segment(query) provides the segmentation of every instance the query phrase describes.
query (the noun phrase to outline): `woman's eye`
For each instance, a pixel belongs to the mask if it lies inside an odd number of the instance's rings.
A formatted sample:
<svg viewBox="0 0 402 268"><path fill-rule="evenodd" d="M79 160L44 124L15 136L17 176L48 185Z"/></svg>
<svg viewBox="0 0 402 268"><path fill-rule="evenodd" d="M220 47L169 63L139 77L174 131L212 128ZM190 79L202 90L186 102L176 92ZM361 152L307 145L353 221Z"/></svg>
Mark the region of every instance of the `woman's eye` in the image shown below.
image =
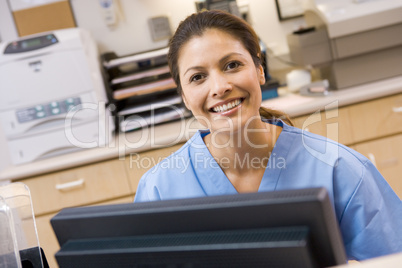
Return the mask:
<svg viewBox="0 0 402 268"><path fill-rule="evenodd" d="M196 74L190 77L190 82L195 82L200 80L204 77L200 74Z"/></svg>
<svg viewBox="0 0 402 268"><path fill-rule="evenodd" d="M240 64L239 62L233 61L235 62L231 62L227 64L226 69L229 70L237 68Z"/></svg>

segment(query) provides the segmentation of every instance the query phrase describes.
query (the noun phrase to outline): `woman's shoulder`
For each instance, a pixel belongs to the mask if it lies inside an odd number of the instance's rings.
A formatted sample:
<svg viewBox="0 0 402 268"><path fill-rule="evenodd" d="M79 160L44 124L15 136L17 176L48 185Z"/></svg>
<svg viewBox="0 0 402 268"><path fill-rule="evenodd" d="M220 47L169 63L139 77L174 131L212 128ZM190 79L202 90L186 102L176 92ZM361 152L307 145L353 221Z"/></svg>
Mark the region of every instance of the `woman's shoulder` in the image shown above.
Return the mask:
<svg viewBox="0 0 402 268"><path fill-rule="evenodd" d="M341 158L347 159L349 163L354 165L356 164L367 165L370 161L363 155L351 148L347 146L342 144L337 141L318 134L312 133L306 130L284 124L283 131L285 135L293 136L293 148L298 148L307 152L313 156L319 156L329 158L334 160L338 160Z"/></svg>

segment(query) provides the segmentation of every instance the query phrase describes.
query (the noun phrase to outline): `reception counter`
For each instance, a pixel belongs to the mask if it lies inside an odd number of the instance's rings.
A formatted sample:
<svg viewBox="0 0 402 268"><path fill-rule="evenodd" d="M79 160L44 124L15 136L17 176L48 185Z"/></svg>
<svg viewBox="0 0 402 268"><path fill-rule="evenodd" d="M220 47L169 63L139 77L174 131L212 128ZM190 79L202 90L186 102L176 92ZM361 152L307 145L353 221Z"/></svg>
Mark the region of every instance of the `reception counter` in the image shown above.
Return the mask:
<svg viewBox="0 0 402 268"><path fill-rule="evenodd" d="M193 117L188 119L151 127L128 133L121 133L113 137L109 145L104 147L84 150L18 166L10 166L0 171L0 182L19 181L27 185L30 189L40 244L44 250L51 267L58 267L53 256L59 247L50 225L50 220L57 212L66 207L132 202L140 179L145 172L162 159L175 151L201 127ZM402 174L402 107L402 76L338 91L332 91L329 95L319 97L303 96L287 92L284 88L279 90L280 97L264 101L263 106L281 110L289 114L296 126L308 131L316 133L338 141L366 155L377 167L397 193L402 197L402 182L399 174Z"/></svg>

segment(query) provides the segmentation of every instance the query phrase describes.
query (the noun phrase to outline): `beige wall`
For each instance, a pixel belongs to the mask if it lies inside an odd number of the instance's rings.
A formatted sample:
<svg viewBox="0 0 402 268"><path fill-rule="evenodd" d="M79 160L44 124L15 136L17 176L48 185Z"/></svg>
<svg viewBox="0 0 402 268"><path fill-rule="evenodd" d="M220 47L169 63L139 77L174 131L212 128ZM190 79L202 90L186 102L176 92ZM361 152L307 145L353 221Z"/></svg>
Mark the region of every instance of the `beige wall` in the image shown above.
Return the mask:
<svg viewBox="0 0 402 268"><path fill-rule="evenodd" d="M153 42L148 28L147 19L154 16L164 15L169 17L172 30L176 28L180 21L190 14L196 11L194 0L119 0L123 16L115 27L108 27L103 20L99 5L99 0L71 0L72 5L78 26L90 30L94 37L98 41L100 52L114 51L119 55L123 55L155 48L159 48L167 44L167 41ZM303 19L295 19L283 22L279 22L274 0L237 0L238 5L244 5L248 6L253 25L262 40L274 50L280 54L286 54L288 51L286 40L286 34L294 30L304 23Z"/></svg>
<svg viewBox="0 0 402 268"><path fill-rule="evenodd" d="M105 24L99 3L99 0L70 0L78 27L80 27L90 30L99 45L100 52L114 51L119 55L123 55L160 47L166 45L168 41L153 42L148 28L147 19L154 16L164 15L169 17L172 30L176 28L180 21L193 12L195 12L195 0L114 0L121 5L122 16L118 18L117 26L109 27ZM277 54L281 55L289 53L286 40L286 35L304 24L304 18L299 18L281 22L278 19L275 3L273 0L237 0L238 5L248 7L249 12L252 24L263 41ZM11 13L12 10L22 8L27 6L16 5L21 2L26 5L27 1L17 0L10 0L10 5L4 0L0 0L0 40L12 40L18 38ZM31 1L32 6L35 1Z"/></svg>

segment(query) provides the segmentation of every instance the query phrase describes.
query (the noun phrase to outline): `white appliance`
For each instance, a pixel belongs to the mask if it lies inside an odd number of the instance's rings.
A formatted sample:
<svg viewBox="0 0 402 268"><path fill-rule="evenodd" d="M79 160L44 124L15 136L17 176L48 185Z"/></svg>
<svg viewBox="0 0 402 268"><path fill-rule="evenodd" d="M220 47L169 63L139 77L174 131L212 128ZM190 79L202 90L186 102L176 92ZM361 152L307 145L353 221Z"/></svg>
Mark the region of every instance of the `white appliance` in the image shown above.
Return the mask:
<svg viewBox="0 0 402 268"><path fill-rule="evenodd" d="M322 77L329 80L332 88L341 89L402 75L402 0L307 0L305 6L304 17L309 28L295 32L287 36L291 60L301 65L311 65L319 69Z"/></svg>
<svg viewBox="0 0 402 268"><path fill-rule="evenodd" d="M0 43L0 115L1 127L6 137L11 161L15 164L20 164L69 152L84 148L104 147L111 138L114 127L110 113L106 108L107 98L101 73L98 53L96 44L87 31L76 28L71 28L29 36L10 42Z"/></svg>

